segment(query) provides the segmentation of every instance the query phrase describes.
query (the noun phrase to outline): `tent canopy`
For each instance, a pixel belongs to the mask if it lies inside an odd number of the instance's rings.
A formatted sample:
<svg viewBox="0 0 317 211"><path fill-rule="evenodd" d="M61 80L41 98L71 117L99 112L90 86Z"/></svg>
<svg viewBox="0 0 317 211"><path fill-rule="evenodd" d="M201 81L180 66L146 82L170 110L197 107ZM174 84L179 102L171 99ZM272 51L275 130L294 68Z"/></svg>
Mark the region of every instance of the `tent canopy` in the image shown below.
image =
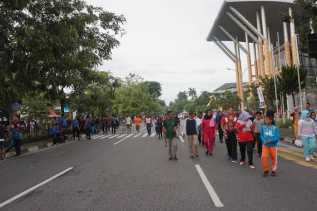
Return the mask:
<svg viewBox="0 0 317 211"><path fill-rule="evenodd" d="M229 7L233 7L237 10L256 28L256 11L260 11L260 7L264 6L266 13L266 18L267 26L269 27L272 40L277 40L277 32L279 32L282 41L283 24L282 23L283 18L288 15L288 9L293 6L293 0L225 0L208 36L206 41L213 41L213 37L217 37L221 41L232 41L218 28L221 26L226 29L229 33L242 42L245 42L245 32L239 28L235 22L228 17L227 12L229 12L235 16Z"/></svg>

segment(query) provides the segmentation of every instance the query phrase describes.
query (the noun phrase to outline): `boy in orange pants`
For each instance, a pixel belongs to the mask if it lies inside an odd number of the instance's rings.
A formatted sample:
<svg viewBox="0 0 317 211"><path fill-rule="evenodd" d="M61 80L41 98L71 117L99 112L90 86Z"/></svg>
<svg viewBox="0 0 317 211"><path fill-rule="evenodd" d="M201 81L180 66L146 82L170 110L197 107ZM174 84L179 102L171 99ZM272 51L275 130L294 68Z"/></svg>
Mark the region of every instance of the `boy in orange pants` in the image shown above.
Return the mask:
<svg viewBox="0 0 317 211"><path fill-rule="evenodd" d="M280 133L278 127L275 126L274 121L274 112L270 111L266 112L265 123L261 128L260 133L260 137L263 145L262 148L262 162L263 172L264 170L263 176L266 177L268 176L270 170L269 157L270 157L272 161L271 176L276 176L277 164L277 146L280 139Z"/></svg>

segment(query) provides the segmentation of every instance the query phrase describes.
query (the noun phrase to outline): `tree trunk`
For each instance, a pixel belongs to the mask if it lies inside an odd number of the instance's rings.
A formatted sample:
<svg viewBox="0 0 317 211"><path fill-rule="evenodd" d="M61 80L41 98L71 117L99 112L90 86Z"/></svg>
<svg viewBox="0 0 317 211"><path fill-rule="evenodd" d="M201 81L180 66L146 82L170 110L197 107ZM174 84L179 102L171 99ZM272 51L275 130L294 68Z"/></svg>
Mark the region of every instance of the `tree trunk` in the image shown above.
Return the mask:
<svg viewBox="0 0 317 211"><path fill-rule="evenodd" d="M292 94L292 98L294 109L296 107L295 98L293 91L292 93L291 96Z"/></svg>

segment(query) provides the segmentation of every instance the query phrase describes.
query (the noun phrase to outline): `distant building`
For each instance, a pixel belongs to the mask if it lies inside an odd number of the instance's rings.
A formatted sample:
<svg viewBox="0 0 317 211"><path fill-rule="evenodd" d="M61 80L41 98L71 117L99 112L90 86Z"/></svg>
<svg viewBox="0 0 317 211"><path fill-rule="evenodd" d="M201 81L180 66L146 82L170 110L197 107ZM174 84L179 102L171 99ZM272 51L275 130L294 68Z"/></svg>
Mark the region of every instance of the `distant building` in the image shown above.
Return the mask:
<svg viewBox="0 0 317 211"><path fill-rule="evenodd" d="M228 91L232 93L237 94L237 88L236 83L225 83L219 87L212 92L212 94L222 94L226 92L227 91ZM243 86L244 91L247 91L248 89L248 84L249 83L245 82L242 84Z"/></svg>

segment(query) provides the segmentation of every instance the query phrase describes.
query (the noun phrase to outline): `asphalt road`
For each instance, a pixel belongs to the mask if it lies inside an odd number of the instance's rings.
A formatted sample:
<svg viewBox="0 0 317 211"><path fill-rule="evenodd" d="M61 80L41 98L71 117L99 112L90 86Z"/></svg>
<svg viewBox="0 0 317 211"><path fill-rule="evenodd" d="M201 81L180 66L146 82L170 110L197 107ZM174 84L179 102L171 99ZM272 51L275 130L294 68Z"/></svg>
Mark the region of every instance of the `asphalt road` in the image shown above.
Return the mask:
<svg viewBox="0 0 317 211"><path fill-rule="evenodd" d="M262 178L259 158L255 158L256 169L252 170L246 166L242 167L227 160L224 146L218 143L214 157L206 157L200 148L200 159L194 160L189 159L188 145L178 140L178 161L168 161L167 150L162 142L155 137L142 137L145 131L138 137L124 135L119 138L111 138L104 136L100 136L91 141L85 140L62 145L40 152L14 159L10 159L0 163L0 203L5 201L35 185L70 167L75 167L71 171L40 187L31 193L16 200L0 209L1 210L31 211L84 210L105 210L109 211L130 210L140 211L157 210L185 211L226 210L283 210L287 211L308 210L317 210L317 170L300 166L282 159L279 160L279 169L277 177ZM202 170L212 189L211 196L197 170L197 166ZM214 202L215 198L215 193L223 207L216 207Z"/></svg>

